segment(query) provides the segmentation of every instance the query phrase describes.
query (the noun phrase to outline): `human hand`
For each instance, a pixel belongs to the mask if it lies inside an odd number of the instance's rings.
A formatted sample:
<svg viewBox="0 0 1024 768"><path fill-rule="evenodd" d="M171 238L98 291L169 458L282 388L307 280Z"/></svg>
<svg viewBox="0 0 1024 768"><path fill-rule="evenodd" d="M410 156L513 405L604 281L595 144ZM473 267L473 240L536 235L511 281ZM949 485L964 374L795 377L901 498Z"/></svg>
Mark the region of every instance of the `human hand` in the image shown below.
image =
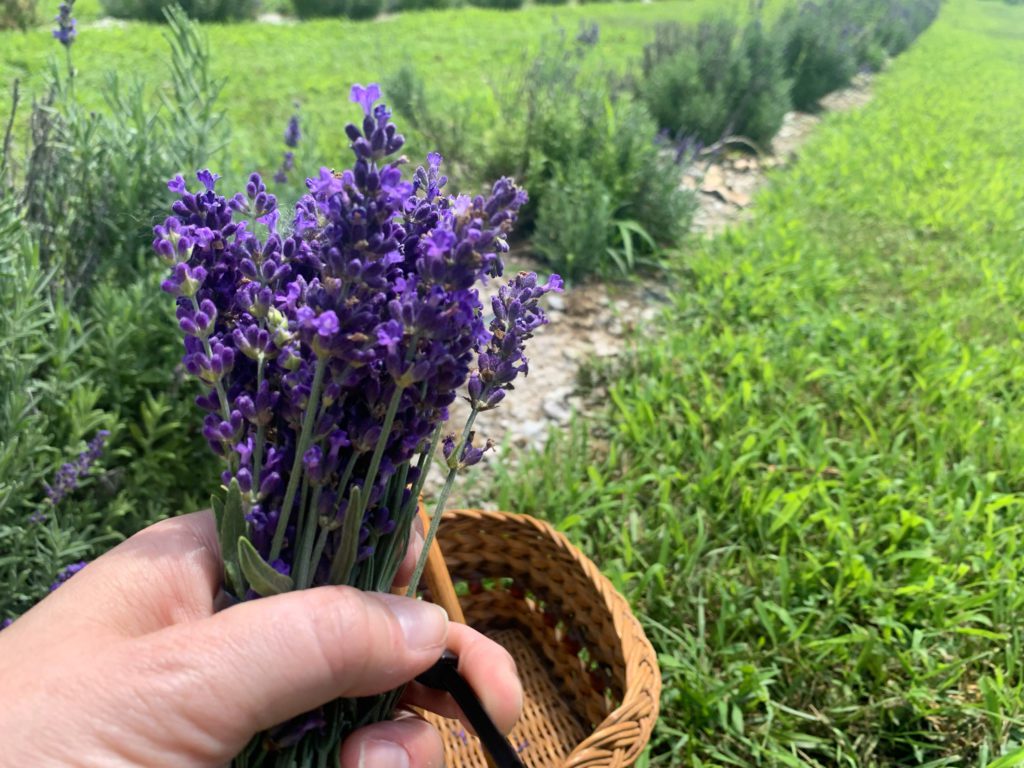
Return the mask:
<svg viewBox="0 0 1024 768"><path fill-rule="evenodd" d="M392 690L427 669L447 647L459 655L461 669L499 728L509 730L520 713L522 692L512 659L501 647L468 627L449 622L441 608L413 599L361 592L347 587L322 587L241 603L216 612L223 599L219 548L212 514L205 512L166 520L147 528L93 562L0 634L0 766L219 766L228 763L256 733L339 697L365 696ZM343 768L423 768L444 765L440 737L422 718L405 717L359 729L342 745ZM412 684L402 704L425 707L450 717L458 713L450 697ZM408 580L423 535L416 533L398 578Z"/></svg>

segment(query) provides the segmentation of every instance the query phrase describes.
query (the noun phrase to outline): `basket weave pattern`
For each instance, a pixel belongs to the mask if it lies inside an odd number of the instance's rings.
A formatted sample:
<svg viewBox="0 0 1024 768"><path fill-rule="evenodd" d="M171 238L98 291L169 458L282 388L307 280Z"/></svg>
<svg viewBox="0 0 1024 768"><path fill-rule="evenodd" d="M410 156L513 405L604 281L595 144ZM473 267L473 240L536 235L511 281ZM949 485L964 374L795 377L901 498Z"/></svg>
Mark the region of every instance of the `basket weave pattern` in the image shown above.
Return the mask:
<svg viewBox="0 0 1024 768"><path fill-rule="evenodd" d="M437 534L448 574L455 583L466 622L501 643L515 657L525 689L524 712L510 738L530 768L608 768L632 765L648 741L657 715L661 679L655 653L628 604L591 561L548 524L528 516L475 510L455 510L445 513ZM486 762L476 738L466 734L459 723L429 714L445 741L446 765L485 768ZM427 586L440 593L437 573L428 573Z"/></svg>

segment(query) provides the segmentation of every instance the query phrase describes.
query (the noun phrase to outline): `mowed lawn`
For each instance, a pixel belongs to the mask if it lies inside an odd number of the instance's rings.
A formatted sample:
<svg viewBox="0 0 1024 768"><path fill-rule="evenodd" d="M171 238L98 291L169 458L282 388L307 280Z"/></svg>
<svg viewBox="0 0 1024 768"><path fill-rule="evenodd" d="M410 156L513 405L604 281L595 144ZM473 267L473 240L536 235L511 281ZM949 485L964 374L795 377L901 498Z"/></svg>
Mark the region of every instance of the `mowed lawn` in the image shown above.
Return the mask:
<svg viewBox="0 0 1024 768"><path fill-rule="evenodd" d="M608 385L611 403L498 484L499 506L553 518L592 555L630 598L659 651L665 686L651 760L675 766L1024 766L1024 573L1024 8L976 0L950 0L930 30L878 80L874 102L858 113L828 117L793 168L779 172L757 201L754 221L677 257L677 293L657 332L622 365L590 372Z"/></svg>

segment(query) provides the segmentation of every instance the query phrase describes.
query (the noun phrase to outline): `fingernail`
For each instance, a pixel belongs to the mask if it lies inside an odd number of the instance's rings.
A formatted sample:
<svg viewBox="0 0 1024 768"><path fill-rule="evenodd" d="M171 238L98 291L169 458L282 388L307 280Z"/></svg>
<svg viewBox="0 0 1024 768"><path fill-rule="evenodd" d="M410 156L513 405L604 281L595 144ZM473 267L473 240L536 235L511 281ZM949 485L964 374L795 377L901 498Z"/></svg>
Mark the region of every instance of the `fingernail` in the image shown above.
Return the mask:
<svg viewBox="0 0 1024 768"><path fill-rule="evenodd" d="M401 746L392 742L384 741L367 741L361 745L358 764L359 768L409 768L410 760L407 751Z"/></svg>
<svg viewBox="0 0 1024 768"><path fill-rule="evenodd" d="M447 638L448 616L444 609L432 603L409 598L380 595L396 618L400 626L406 646L412 650L421 650L430 648L443 647Z"/></svg>

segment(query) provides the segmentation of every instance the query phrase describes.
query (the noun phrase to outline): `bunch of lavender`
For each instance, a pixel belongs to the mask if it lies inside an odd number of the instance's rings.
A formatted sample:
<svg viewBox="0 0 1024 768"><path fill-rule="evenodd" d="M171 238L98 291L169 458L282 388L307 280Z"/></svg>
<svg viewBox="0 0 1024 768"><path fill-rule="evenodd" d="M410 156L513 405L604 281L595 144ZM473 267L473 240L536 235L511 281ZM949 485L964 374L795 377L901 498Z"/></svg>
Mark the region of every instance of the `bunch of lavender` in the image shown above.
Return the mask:
<svg viewBox="0 0 1024 768"><path fill-rule="evenodd" d="M353 86L351 98L363 108L362 124L345 127L355 159L352 167L339 173L323 168L296 205L290 229L280 230L278 203L257 174L250 177L245 193L226 198L216 193L217 176L205 170L196 175L204 189L191 193L179 175L168 186L180 196L169 219L155 229L154 248L172 269L162 288L177 298L177 317L185 338L184 367L205 386L196 403L205 411L204 433L212 450L223 459L225 494L214 500L225 564L225 587L240 600L326 584L346 584L368 590L389 591L406 549L419 493L452 403L462 391L472 409L461 437L448 436L441 451L450 471L437 510L442 508L456 470L479 461L483 451L470 437L477 413L497 406L518 375L528 372L523 345L546 319L537 302L548 291L562 289L557 275L541 285L534 274L521 273L502 286L492 303L493 319L486 319L476 286L502 274L506 238L527 195L506 178L495 183L488 196L445 195L440 155L433 154L408 180L402 173L405 157L395 157L404 144L376 87ZM336 761L341 739L357 726L389 717L396 695L367 700L337 701L254 740L237 761L238 766L269 758L279 765L305 764L305 759ZM436 511L426 541L431 541L440 516ZM409 590L415 590L427 548Z"/></svg>

